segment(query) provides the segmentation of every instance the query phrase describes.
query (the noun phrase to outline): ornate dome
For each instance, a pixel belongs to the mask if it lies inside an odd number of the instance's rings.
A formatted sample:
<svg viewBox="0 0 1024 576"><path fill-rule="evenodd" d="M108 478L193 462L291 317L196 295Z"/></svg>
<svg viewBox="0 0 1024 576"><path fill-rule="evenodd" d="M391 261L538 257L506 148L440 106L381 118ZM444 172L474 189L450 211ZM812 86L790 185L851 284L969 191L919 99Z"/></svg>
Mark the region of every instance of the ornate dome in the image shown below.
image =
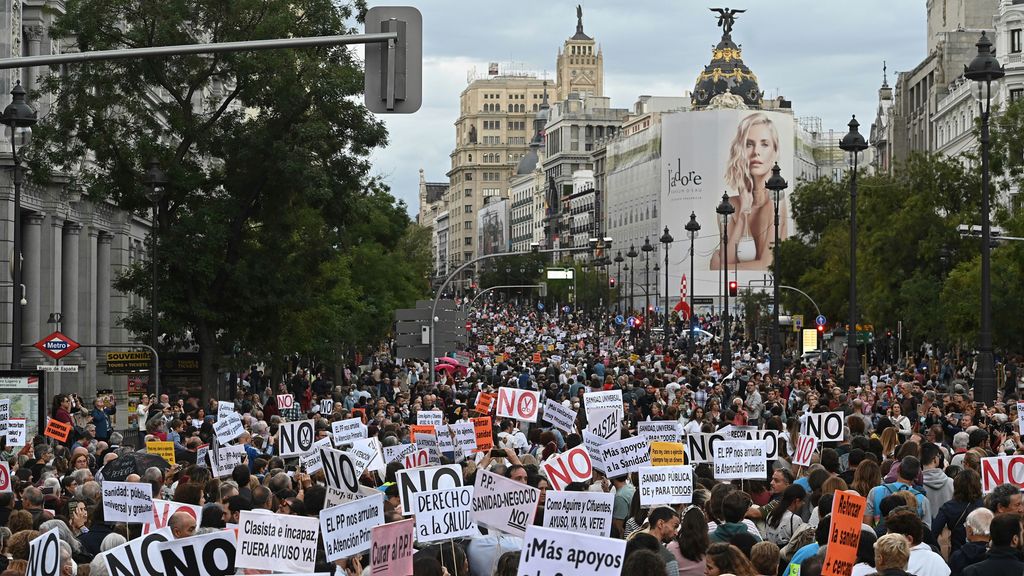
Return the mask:
<svg viewBox="0 0 1024 576"><path fill-rule="evenodd" d="M698 76L691 98L692 105L696 108L705 108L717 96L728 92L741 98L746 106L754 108L761 107L763 94L759 88L756 76L742 61L742 50L732 41L731 34L732 24L738 11L733 11L728 15L722 15L718 25L724 28L721 40L713 50L712 60ZM723 19L728 19L724 26Z"/></svg>

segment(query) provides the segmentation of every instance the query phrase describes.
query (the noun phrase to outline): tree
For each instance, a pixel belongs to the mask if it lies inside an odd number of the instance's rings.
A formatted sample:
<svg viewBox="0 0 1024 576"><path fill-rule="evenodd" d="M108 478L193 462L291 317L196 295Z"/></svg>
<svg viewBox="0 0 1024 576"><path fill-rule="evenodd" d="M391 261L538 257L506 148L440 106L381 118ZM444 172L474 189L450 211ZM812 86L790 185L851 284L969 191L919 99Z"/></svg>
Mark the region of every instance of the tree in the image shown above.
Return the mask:
<svg viewBox="0 0 1024 576"><path fill-rule="evenodd" d="M363 74L351 51L340 46L80 64L45 80L42 89L55 97L54 111L38 126L36 175L48 178L47 167L66 172L86 158L93 160L82 178L88 196L97 201L112 200L126 210L141 211L148 207L139 178L148 159L158 158L171 180L160 204L158 228L161 331L167 347L190 339L199 346L204 389L209 394L221 353L234 344L271 355L364 342L381 335L386 316L397 303L408 304L422 288L423 251L409 250L417 232L410 230L404 207L368 178L368 151L387 142L385 128L351 97L362 91ZM211 42L347 34L346 22L365 6L324 0L69 0L53 31L55 37L75 38L81 51ZM118 283L120 289L146 295L151 278L147 266L130 269ZM126 323L137 334L147 334L148 311L135 310Z"/></svg>

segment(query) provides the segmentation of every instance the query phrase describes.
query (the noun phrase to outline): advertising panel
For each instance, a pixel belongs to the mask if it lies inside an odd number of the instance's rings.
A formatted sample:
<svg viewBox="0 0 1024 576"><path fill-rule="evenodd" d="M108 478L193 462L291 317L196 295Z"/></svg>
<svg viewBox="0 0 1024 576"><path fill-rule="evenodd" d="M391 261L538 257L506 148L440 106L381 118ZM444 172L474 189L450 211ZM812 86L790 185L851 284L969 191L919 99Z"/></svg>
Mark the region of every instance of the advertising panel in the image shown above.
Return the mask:
<svg viewBox="0 0 1024 576"><path fill-rule="evenodd" d="M507 199L490 203L479 210L477 214L478 246L478 255L484 255L500 253L509 251L510 241Z"/></svg>

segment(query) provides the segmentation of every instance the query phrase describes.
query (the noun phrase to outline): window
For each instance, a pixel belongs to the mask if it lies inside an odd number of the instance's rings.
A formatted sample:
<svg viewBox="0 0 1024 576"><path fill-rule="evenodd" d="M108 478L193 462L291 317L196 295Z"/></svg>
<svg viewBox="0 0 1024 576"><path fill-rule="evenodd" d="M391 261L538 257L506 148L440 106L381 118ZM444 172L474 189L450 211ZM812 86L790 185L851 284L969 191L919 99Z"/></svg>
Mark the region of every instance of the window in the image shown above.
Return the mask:
<svg viewBox="0 0 1024 576"><path fill-rule="evenodd" d="M1010 104L1014 103L1020 100L1024 99L1024 88L1017 88L1013 89L1010 89L1009 94Z"/></svg>
<svg viewBox="0 0 1024 576"><path fill-rule="evenodd" d="M517 145L526 145L526 138L523 136L516 137L508 137L508 143L510 146Z"/></svg>
<svg viewBox="0 0 1024 576"><path fill-rule="evenodd" d="M498 120L484 120L483 125L483 130L500 130L500 126L501 122Z"/></svg>
<svg viewBox="0 0 1024 576"><path fill-rule="evenodd" d="M483 145L501 145L501 140L500 136L483 136Z"/></svg>
<svg viewBox="0 0 1024 576"><path fill-rule="evenodd" d="M466 190L465 188L464 195L466 197L472 197L472 190L471 188L467 188Z"/></svg>
<svg viewBox="0 0 1024 576"><path fill-rule="evenodd" d="M473 224L471 220L468 220L464 221L464 229L467 230L472 230L472 224Z"/></svg>
<svg viewBox="0 0 1024 576"><path fill-rule="evenodd" d="M472 246L472 237L465 237L464 240L464 245L467 246ZM466 258L468 259L472 256L468 256Z"/></svg>
<svg viewBox="0 0 1024 576"><path fill-rule="evenodd" d="M471 172L466 172L465 175L465 181L472 181L473 179L473 173Z"/></svg>
<svg viewBox="0 0 1024 576"><path fill-rule="evenodd" d="M1010 31L1010 53L1022 53L1022 29L1015 29Z"/></svg>
<svg viewBox="0 0 1024 576"><path fill-rule="evenodd" d="M473 206L468 204L469 205L464 205L464 214L471 214L473 211Z"/></svg>

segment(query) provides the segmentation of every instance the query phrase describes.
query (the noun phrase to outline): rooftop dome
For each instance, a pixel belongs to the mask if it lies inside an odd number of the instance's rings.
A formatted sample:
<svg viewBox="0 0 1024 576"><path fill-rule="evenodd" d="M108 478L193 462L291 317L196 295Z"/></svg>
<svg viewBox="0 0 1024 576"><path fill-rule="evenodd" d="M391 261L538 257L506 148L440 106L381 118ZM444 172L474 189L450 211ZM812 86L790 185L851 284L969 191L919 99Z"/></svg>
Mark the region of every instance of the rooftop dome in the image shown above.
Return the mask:
<svg viewBox="0 0 1024 576"><path fill-rule="evenodd" d="M545 80L542 102L534 119L534 136L530 143L528 152L522 157L517 165L516 175L527 175L532 173L535 169L539 161L539 149L543 144L544 132L544 128L549 118L549 106L547 96L547 83Z"/></svg>
<svg viewBox="0 0 1024 576"><path fill-rule="evenodd" d="M723 28L722 38L713 51L712 60L698 76L691 98L692 105L696 108L703 108L709 105L716 96L723 94L730 93L743 99L743 103L748 107L757 108L761 107L763 94L759 88L756 76L742 61L742 50L732 40L731 33L736 14L746 11L726 9L711 9L719 14L718 26Z"/></svg>

